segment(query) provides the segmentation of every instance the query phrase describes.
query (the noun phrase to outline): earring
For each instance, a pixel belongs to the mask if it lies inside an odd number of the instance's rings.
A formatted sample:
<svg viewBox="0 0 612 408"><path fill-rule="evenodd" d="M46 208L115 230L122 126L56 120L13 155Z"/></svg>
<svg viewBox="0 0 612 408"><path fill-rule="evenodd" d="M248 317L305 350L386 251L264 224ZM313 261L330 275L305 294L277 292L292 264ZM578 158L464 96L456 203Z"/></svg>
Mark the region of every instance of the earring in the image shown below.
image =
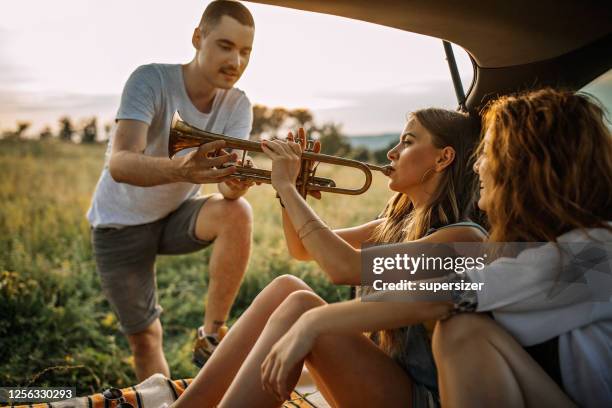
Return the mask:
<svg viewBox="0 0 612 408"><path fill-rule="evenodd" d="M423 184L425 180L425 177L428 176L429 173L433 171L433 167L432 167L428 169L424 172L422 177L420 183Z"/></svg>
<svg viewBox="0 0 612 408"><path fill-rule="evenodd" d="M425 181L426 176L428 176L428 174L434 170L432 166L431 168L427 169L424 173L421 179L421 184L423 185ZM424 192L429 195L430 195L434 194L432 193L427 192L424 188Z"/></svg>

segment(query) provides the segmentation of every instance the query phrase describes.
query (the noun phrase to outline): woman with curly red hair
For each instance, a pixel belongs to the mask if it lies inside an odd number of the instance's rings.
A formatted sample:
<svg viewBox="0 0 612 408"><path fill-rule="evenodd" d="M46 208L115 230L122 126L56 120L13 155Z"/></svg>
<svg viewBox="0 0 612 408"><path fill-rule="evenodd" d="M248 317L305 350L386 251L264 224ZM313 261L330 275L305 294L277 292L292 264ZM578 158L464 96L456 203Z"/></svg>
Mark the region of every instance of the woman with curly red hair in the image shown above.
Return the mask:
<svg viewBox="0 0 612 408"><path fill-rule="evenodd" d="M603 407L612 403L612 280L610 264L612 232L612 138L606 125L604 111L586 95L545 89L517 96L501 97L489 106L483 117L484 138L479 147L479 158L474 166L480 180L479 207L488 214L491 242L545 242L552 243L523 252L515 259L492 263L481 272L467 273L471 280L486 283L485 291L472 298L471 309L480 312L491 312L493 319L481 314L461 314L438 324L433 339L434 355L438 369L442 405L511 407L528 406L572 406ZM597 250L601 251L600 258L587 267L584 260Z"/></svg>

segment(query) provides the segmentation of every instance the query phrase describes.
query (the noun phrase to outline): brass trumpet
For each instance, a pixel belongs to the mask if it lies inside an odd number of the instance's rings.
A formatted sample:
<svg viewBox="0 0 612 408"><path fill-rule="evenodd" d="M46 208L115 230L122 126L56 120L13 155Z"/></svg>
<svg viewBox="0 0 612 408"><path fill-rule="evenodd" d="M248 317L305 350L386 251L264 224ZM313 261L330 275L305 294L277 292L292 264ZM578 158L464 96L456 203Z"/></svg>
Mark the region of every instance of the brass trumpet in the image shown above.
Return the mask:
<svg viewBox="0 0 612 408"><path fill-rule="evenodd" d="M370 187L372 179L371 170L379 171L387 175L393 170L390 166L380 166L364 163L354 160L318 153L312 151L313 142L309 141L301 156L302 162L300 174L297 181L298 189L304 198L309 191L320 191L340 194L357 195L364 193ZM213 133L199 129L187 123L180 117L179 113L175 111L170 130L168 148L168 155L171 159L176 153L184 149L198 147L203 144L223 139L226 143L225 147L232 149L238 149L244 151L243 162L247 151L263 152L260 143ZM315 177L316 165L320 163L325 163L356 168L364 173L365 181L361 187L356 189L339 188L332 179ZM243 166L236 166L238 171L230 176L242 180L251 180L257 182L271 184L271 171Z"/></svg>

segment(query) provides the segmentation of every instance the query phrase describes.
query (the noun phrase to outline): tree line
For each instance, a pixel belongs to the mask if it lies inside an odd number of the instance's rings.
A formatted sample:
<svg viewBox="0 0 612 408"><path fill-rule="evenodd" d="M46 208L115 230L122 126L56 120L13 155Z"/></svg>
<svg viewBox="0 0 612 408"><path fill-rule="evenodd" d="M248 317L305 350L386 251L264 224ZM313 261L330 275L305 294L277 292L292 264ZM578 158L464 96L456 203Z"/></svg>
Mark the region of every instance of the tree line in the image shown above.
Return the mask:
<svg viewBox="0 0 612 408"><path fill-rule="evenodd" d="M289 131L296 132L299 127L303 127L307 132L309 138L321 140L322 153L349 158L365 162L374 162L383 163L387 161L386 154L390 147L373 151L363 146L352 147L348 138L342 131L342 125L335 122L317 123L312 112L306 108L288 109L280 107L273 108L258 104L253 106L253 123L250 140L259 140L263 138L285 138ZM103 134L99 134L98 119L94 117L83 119L78 122L66 115L61 117L58 122L57 132L53 132L50 126L45 126L37 135L40 140L55 139L64 142L89 144L106 142L110 136L112 129L112 123L108 122L102 126ZM25 121L18 121L14 130L6 130L1 133L1 139L23 139L32 123Z"/></svg>
<svg viewBox="0 0 612 408"><path fill-rule="evenodd" d="M387 148L372 151L364 146L352 147L348 137L342 131L342 125L333 122L319 123L315 122L312 112L307 109L302 108L291 110L280 107L271 108L261 105L254 105L253 110L253 126L250 138L257 141L263 137L276 138L284 138L290 130L295 133L299 127L303 127L307 132L309 138L320 140L322 147L321 153L350 158L364 162L386 163L388 160L386 156L388 151L395 143L390 144Z"/></svg>
<svg viewBox="0 0 612 408"><path fill-rule="evenodd" d="M99 137L98 121L96 117L87 118L79 121L78 125L68 116L62 116L58 121L58 129L56 133L53 132L51 127L47 125L36 136L41 140L45 140L55 138L63 142L78 143L98 143L105 142L109 138L112 127L111 123L106 123L103 125L104 137ZM25 121L18 121L14 130L4 130L1 134L1 139L24 139L27 132L32 123Z"/></svg>

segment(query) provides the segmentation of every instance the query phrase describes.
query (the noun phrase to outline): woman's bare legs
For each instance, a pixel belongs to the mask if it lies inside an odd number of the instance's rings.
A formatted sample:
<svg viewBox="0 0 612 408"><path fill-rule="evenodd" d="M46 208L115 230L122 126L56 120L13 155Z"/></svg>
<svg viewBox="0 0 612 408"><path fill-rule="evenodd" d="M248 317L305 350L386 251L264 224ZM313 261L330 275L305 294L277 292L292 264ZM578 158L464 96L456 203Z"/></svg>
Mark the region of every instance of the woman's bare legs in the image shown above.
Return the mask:
<svg viewBox="0 0 612 408"><path fill-rule="evenodd" d="M362 333L353 335L325 335L318 338L312 351L307 358L306 363L310 371L315 373L314 377L318 382L322 381L325 387L331 395L331 399L325 396L334 407L356 407L360 406L375 407L401 406L412 407L412 381L408 374L391 358ZM364 386L356 388L360 384Z"/></svg>
<svg viewBox="0 0 612 408"><path fill-rule="evenodd" d="M250 306L232 327L206 364L198 374L192 383L175 403L172 407L211 407L218 403L230 385L234 377L264 328L269 318L281 303L293 292L300 290L311 290L306 284L296 277L289 275L284 275L274 279L270 284L263 289Z"/></svg>
<svg viewBox="0 0 612 408"><path fill-rule="evenodd" d="M434 331L433 342L434 356L438 370L438 376L442 406L447 407L497 407L571 407L575 406L557 385L515 340L489 317L475 313L458 315L437 324Z"/></svg>
<svg viewBox="0 0 612 408"><path fill-rule="evenodd" d="M320 336L315 342L313 349L307 358L307 364L319 388L325 390L325 395L329 402L337 406L355 406L382 407L399 405L410 406L412 395L412 383L408 375L388 356L373 343L362 334L353 335L334 335ZM297 291L288 296L271 317L256 344L253 348L222 401L220 407L248 406L253 407L276 407L282 405L275 397L262 389L261 380L261 364L276 341L281 338L301 315L310 309L326 303L313 292ZM302 364L297 364L288 382L293 386L297 383L302 369ZM365 384L366 386L355 389L355 384Z"/></svg>
<svg viewBox="0 0 612 408"><path fill-rule="evenodd" d="M219 407L276 407L282 404L276 397L263 389L261 381L261 366L272 347L291 327L302 314L315 307L325 304L323 300L310 290L300 290L290 294L270 317L264 329L222 400ZM299 378L302 368L302 364L298 364L295 368L288 383L295 385Z"/></svg>

